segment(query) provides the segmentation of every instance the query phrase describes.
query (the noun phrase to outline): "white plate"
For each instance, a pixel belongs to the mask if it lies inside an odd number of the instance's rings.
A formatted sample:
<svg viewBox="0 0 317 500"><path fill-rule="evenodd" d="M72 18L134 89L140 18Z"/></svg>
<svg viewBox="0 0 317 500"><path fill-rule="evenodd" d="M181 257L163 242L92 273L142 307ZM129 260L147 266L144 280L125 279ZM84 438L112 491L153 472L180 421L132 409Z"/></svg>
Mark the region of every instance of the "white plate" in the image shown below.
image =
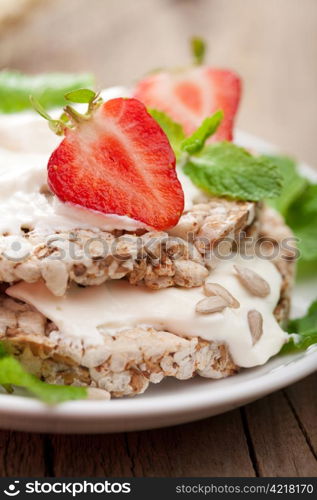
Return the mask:
<svg viewBox="0 0 317 500"><path fill-rule="evenodd" d="M152 386L143 396L107 401L80 401L64 403L52 409L33 399L17 396L0 395L0 428L40 432L87 433L116 432L138 430L178 424L222 413L252 401L297 381L313 372L317 369L317 345L305 352L285 357L276 357L264 366L243 371L234 377L216 381L198 378L185 382L169 379L156 386ZM297 284L294 292L293 305L293 315L302 315L309 304L316 296L317 278ZM246 133L238 132L237 140L240 144L261 152L273 152L277 149L269 144ZM303 164L302 170L310 177L317 179L316 173Z"/></svg>

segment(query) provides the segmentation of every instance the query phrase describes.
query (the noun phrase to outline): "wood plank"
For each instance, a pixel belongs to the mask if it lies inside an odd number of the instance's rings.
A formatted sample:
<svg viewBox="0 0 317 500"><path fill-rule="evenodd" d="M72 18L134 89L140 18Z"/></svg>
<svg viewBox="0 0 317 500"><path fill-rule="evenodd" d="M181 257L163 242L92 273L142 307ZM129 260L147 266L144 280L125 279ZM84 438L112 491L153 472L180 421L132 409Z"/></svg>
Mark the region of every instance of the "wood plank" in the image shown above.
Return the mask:
<svg viewBox="0 0 317 500"><path fill-rule="evenodd" d="M0 477L26 476L27 477L40 477L49 474L48 465L45 459L45 445L46 437L41 435L28 433L0 431Z"/></svg>
<svg viewBox="0 0 317 500"><path fill-rule="evenodd" d="M316 458L317 454L317 372L309 377L286 389L286 393L297 417L299 420L307 440L313 450Z"/></svg>
<svg viewBox="0 0 317 500"><path fill-rule="evenodd" d="M226 414L190 424L153 431L127 434L130 453L134 466L134 472L136 477L184 477L189 476L202 477L239 476L243 477L255 475L248 449L239 412L238 410Z"/></svg>
<svg viewBox="0 0 317 500"><path fill-rule="evenodd" d="M129 477L133 476L133 469L127 446L125 434L116 434L112 435L75 435L71 436L61 435L51 436L51 445L53 461L52 467L55 477L105 477Z"/></svg>
<svg viewBox="0 0 317 500"><path fill-rule="evenodd" d="M317 462L308 445L289 404L282 391L246 406L245 411L257 465L258 472L260 476L276 477L287 477L291 476L300 477L313 477L317 475Z"/></svg>

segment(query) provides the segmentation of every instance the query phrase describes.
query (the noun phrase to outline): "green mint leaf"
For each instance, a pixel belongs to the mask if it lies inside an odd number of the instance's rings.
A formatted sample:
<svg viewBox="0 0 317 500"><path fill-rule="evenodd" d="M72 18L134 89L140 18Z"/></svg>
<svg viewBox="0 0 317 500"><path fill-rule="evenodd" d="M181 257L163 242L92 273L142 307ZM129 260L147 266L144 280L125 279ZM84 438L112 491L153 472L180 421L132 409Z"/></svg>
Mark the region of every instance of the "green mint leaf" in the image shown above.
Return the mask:
<svg viewBox="0 0 317 500"><path fill-rule="evenodd" d="M51 73L35 75L28 75L15 71L4 70L0 72L0 112L5 113L10 113L23 111L32 108L29 97L31 95L40 102L43 107L48 108L63 106L66 102L64 96L67 92L82 88L92 87L94 83L93 78L90 74Z"/></svg>
<svg viewBox="0 0 317 500"><path fill-rule="evenodd" d="M229 142L221 142L208 145L197 155L188 157L184 166L184 171L191 179L193 183L210 194L218 196L226 196L237 199L255 201L279 196L282 185L282 178L277 167L270 160L259 157L252 156L248 151Z"/></svg>
<svg viewBox="0 0 317 500"><path fill-rule="evenodd" d="M289 342L282 347L281 353L290 353L306 349L310 346L317 343L317 300L312 303L307 312L304 316L296 319L290 320L288 326L287 331L291 334L289 338Z"/></svg>
<svg viewBox="0 0 317 500"><path fill-rule="evenodd" d="M148 109L148 112L160 126L163 130L167 136L177 158L179 157L180 153L180 146L182 142L183 142L185 138L185 134L181 125L171 119L168 115L163 112L159 111L155 109Z"/></svg>
<svg viewBox="0 0 317 500"><path fill-rule="evenodd" d="M199 152L204 146L207 139L215 133L219 126L224 116L223 111L219 110L220 111L215 112L212 116L208 117L204 120L200 126L191 136L187 138L181 143L180 147L182 151L192 154Z"/></svg>
<svg viewBox="0 0 317 500"><path fill-rule="evenodd" d="M274 208L279 211L282 215L286 215L290 206L299 196L304 190L308 183L307 180L298 173L296 163L293 159L286 156L263 156L270 160L277 166L284 180L283 187L280 196L273 200L269 200L268 203Z"/></svg>
<svg viewBox="0 0 317 500"><path fill-rule="evenodd" d="M199 65L203 63L206 51L206 45L203 39L199 37L192 37L190 41L192 54L194 59L195 64Z"/></svg>
<svg viewBox="0 0 317 500"><path fill-rule="evenodd" d="M85 388L69 386L51 385L43 382L27 372L16 359L9 355L5 354L4 346L0 342L0 384L6 388L10 389L11 386L16 386L24 388L47 404L55 404L71 400L82 399L87 399L87 391Z"/></svg>
<svg viewBox="0 0 317 500"><path fill-rule="evenodd" d="M95 98L97 94L93 91L89 89L77 89L79 90L74 90L65 94L65 99L72 102L77 103L88 103L92 102Z"/></svg>

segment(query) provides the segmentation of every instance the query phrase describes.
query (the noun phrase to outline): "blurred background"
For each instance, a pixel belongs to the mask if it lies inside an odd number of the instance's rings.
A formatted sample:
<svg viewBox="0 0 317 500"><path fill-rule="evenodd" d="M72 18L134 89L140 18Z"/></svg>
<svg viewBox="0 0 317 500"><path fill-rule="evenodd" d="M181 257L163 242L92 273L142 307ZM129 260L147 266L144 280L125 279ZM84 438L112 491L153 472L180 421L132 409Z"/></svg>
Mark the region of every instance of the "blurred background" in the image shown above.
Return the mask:
<svg viewBox="0 0 317 500"><path fill-rule="evenodd" d="M90 71L94 73L99 87L121 84L129 84L153 68L186 64L190 59L187 40L194 34L206 38L209 48L207 59L210 64L232 68L239 72L244 82L244 94L238 120L239 127L279 145L283 150L317 166L316 132L317 128L317 0L27 0L0 0L0 67L17 69L31 73L56 70L77 71Z"/></svg>

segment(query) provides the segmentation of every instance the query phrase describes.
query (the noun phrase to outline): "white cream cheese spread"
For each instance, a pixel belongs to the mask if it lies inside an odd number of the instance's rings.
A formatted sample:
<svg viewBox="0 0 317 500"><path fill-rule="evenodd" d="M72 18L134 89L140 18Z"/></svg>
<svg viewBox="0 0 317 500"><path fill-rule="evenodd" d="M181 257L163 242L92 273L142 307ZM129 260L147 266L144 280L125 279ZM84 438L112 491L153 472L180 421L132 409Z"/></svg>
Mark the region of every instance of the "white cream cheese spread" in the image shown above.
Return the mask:
<svg viewBox="0 0 317 500"><path fill-rule="evenodd" d="M132 287L126 280L112 280L103 285L84 288L72 286L64 297L53 296L42 282L34 284L22 282L9 288L7 294L30 304L54 322L63 335L82 339L86 345L95 345L102 344L104 335L113 335L118 331L131 327L145 325L186 337L199 337L208 341L216 341L227 344L234 362L240 367L250 367L265 363L269 358L278 352L286 339L286 335L276 321L273 312L280 296L281 277L275 266L270 261L255 257L246 259L235 254L231 259L219 261L218 267L210 273L208 281L221 284L240 302L240 307L236 309L227 307L221 312L209 314L198 314L195 309L197 302L205 297L201 287L188 289L175 287L159 290L152 290L144 286ZM264 298L254 296L245 288L237 278L234 265L246 266L257 273L270 283L270 294ZM263 316L263 335L253 346L252 338L249 328L247 316L250 310L257 310Z"/></svg>

